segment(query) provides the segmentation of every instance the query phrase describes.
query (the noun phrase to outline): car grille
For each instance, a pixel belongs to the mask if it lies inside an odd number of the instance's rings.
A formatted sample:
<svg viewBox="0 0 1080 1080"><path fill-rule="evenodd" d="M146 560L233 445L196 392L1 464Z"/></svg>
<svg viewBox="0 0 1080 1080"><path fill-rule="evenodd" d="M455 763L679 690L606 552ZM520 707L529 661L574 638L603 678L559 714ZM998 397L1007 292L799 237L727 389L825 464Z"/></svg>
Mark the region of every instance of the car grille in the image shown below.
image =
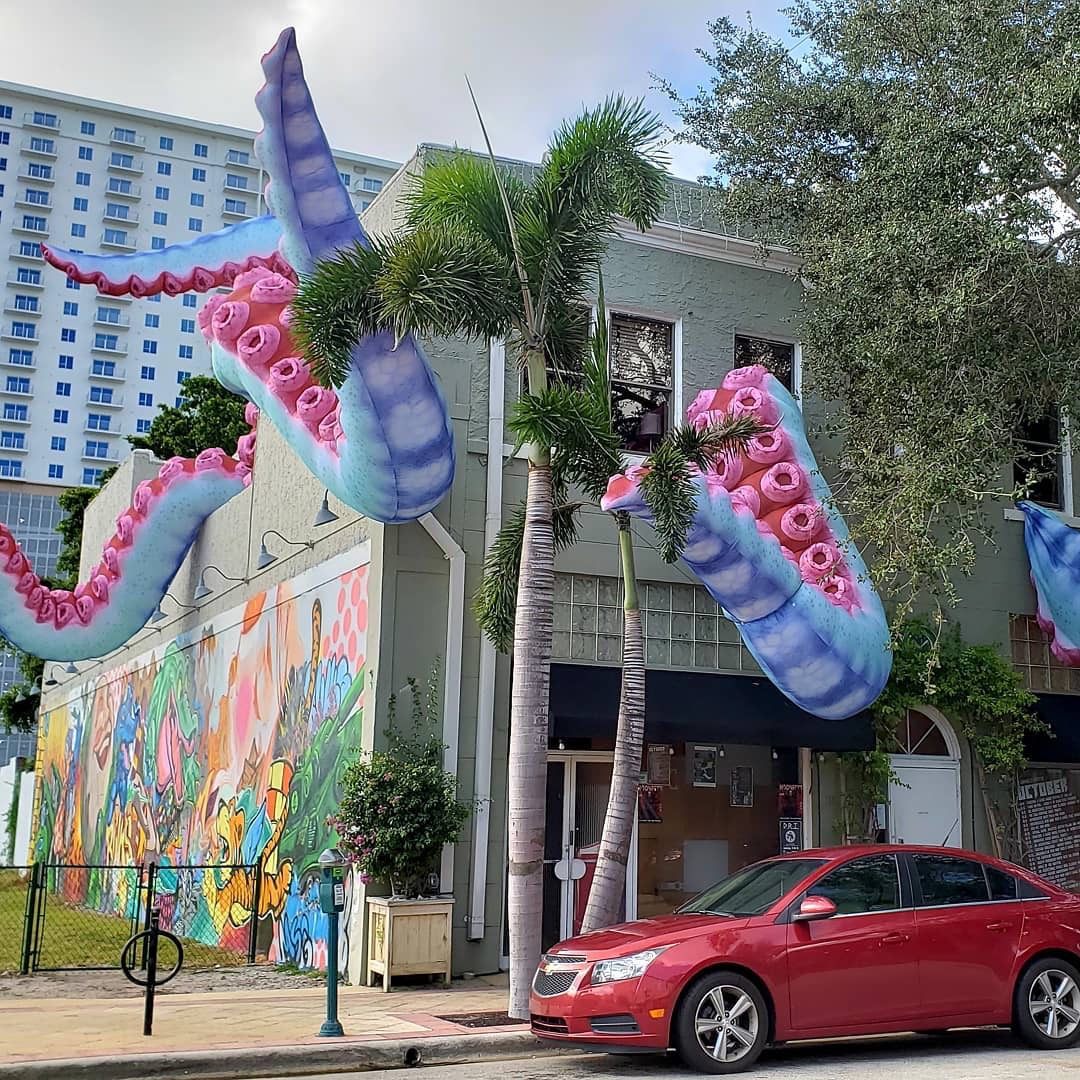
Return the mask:
<svg viewBox="0 0 1080 1080"><path fill-rule="evenodd" d="M531 1018L531 1026L533 1031L540 1034L550 1034L563 1035L568 1034L568 1027L567 1022L564 1018L540 1016L533 1014Z"/></svg>
<svg viewBox="0 0 1080 1080"><path fill-rule="evenodd" d="M538 970L534 979L533 989L540 996L553 996L562 994L568 991L579 973L575 970L552 970L546 971Z"/></svg>
<svg viewBox="0 0 1080 1080"><path fill-rule="evenodd" d="M590 1029L597 1034L623 1035L640 1034L640 1029L634 1017L628 1014L615 1015L594 1017L590 1019Z"/></svg>
<svg viewBox="0 0 1080 1080"><path fill-rule="evenodd" d="M543 959L550 964L585 964L587 959L584 955L577 955L549 953Z"/></svg>

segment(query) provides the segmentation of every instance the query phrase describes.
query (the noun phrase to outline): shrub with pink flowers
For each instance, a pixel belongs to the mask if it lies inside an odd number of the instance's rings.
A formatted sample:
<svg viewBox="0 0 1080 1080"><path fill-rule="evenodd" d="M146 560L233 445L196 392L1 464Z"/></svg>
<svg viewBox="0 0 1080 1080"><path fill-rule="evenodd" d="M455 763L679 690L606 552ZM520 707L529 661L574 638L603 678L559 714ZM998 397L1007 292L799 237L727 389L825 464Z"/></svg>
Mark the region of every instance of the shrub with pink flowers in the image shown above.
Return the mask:
<svg viewBox="0 0 1080 1080"><path fill-rule="evenodd" d="M393 896L416 897L428 891L429 880L438 870L443 845L457 841L470 810L456 799L456 776L445 771L443 763L444 745L434 731L439 718L437 666L422 698L415 680L408 680L412 695L412 732L406 735L396 728L396 699L391 698L388 714L387 747L364 755L348 767L342 778L343 793L337 813L327 820L339 833L339 845L360 872L361 881L389 884Z"/></svg>

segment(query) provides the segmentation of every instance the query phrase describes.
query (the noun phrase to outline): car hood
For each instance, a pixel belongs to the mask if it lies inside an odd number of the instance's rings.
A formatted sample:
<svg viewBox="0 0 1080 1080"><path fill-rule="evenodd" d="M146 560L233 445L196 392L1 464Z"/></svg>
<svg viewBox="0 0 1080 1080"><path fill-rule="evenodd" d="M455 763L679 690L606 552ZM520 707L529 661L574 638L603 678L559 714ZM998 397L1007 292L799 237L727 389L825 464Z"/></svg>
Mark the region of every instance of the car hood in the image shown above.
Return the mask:
<svg viewBox="0 0 1080 1080"><path fill-rule="evenodd" d="M550 957L565 954L585 955L589 960L608 955L617 956L683 941L693 937L722 930L736 931L746 925L749 920L744 917L735 918L700 914L660 916L622 924L562 941L547 953Z"/></svg>

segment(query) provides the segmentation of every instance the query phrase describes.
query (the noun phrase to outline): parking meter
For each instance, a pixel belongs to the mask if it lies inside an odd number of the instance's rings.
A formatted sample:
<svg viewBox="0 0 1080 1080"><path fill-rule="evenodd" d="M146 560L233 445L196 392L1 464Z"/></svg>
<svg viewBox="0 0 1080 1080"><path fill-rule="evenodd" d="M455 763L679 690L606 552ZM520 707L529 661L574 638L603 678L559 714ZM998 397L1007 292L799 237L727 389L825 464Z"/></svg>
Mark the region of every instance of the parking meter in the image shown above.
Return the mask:
<svg viewBox="0 0 1080 1080"><path fill-rule="evenodd" d="M320 878L319 896L321 911L329 915L342 912L345 907L345 858L337 848L325 849L319 858Z"/></svg>
<svg viewBox="0 0 1080 1080"><path fill-rule="evenodd" d="M335 1037L344 1034L337 1015L338 958L339 918L345 907L345 858L337 848L323 850L318 861L320 872L319 897L321 910L327 915L327 1017L317 1035Z"/></svg>

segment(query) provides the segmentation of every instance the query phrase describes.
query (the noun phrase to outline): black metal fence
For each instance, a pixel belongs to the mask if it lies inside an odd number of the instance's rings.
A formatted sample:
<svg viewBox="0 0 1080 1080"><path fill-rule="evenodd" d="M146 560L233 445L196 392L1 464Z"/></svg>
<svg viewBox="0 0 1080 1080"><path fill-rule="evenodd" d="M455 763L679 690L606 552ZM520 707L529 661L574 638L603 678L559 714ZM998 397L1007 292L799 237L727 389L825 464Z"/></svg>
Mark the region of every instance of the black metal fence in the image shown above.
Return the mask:
<svg viewBox="0 0 1080 1080"><path fill-rule="evenodd" d="M262 864L172 866L152 864L134 866L39 863L29 867L0 868L0 971L21 971L117 968L124 943L135 933L149 926L151 910L159 911L161 928L175 934L184 944L185 968L203 968L254 963L256 956Z"/></svg>

